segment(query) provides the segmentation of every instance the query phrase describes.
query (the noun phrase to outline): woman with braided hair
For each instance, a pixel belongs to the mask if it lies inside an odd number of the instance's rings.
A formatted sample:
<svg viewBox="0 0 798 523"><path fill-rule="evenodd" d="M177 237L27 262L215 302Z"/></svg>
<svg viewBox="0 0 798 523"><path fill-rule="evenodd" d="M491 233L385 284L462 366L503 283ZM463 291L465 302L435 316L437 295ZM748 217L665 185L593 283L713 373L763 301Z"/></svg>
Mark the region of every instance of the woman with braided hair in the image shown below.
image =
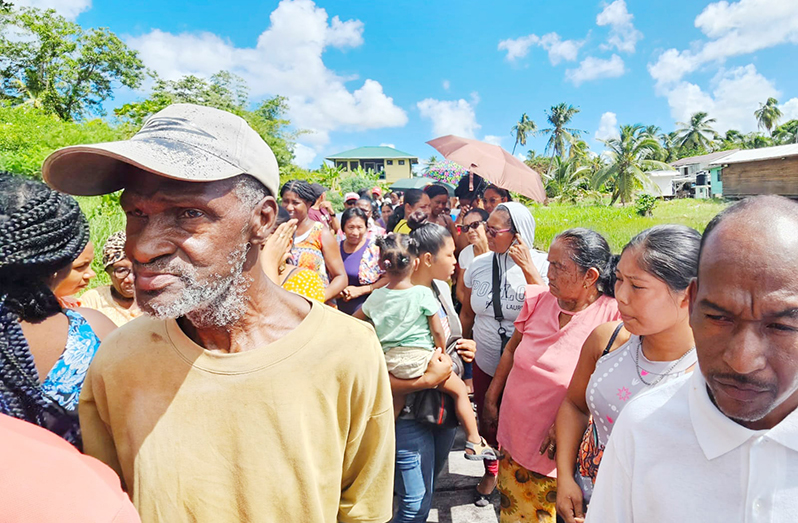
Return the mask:
<svg viewBox="0 0 798 523"><path fill-rule="evenodd" d="M64 279L71 269L72 262L81 254L89 239L88 223L73 198L51 190L42 183L2 173L0 177L0 412L44 427L79 447L80 439L77 414L78 398L89 365L103 336L116 327L101 313L88 309L62 309L52 290Z"/></svg>

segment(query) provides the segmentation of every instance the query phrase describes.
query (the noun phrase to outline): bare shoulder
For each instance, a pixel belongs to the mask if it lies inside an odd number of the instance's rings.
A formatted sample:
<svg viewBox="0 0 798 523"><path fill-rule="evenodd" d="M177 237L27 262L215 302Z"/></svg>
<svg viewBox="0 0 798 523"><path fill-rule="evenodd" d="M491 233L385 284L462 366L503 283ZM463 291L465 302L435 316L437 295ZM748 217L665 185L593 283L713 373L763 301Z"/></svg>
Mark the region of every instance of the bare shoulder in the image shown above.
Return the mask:
<svg viewBox="0 0 798 523"><path fill-rule="evenodd" d="M78 307L75 311L85 318L89 325L100 340L102 341L118 327L106 316L101 312L90 308L82 307Z"/></svg>
<svg viewBox="0 0 798 523"><path fill-rule="evenodd" d="M606 348L616 329L622 322L618 321L612 321L600 325L594 329L585 342L584 346L585 350L589 351L598 360ZM610 353L628 341L630 334L623 326L610 347Z"/></svg>

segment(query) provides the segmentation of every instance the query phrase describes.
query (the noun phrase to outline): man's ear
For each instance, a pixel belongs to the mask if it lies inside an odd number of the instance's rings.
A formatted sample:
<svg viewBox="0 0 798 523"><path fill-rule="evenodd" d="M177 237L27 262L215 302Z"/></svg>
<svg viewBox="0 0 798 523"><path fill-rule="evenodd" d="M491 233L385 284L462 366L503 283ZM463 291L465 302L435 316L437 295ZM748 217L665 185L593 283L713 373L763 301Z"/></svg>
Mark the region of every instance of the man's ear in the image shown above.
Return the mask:
<svg viewBox="0 0 798 523"><path fill-rule="evenodd" d="M251 236L250 243L254 246L260 247L272 233L276 222L278 206L274 196L267 196L253 209L251 217Z"/></svg>

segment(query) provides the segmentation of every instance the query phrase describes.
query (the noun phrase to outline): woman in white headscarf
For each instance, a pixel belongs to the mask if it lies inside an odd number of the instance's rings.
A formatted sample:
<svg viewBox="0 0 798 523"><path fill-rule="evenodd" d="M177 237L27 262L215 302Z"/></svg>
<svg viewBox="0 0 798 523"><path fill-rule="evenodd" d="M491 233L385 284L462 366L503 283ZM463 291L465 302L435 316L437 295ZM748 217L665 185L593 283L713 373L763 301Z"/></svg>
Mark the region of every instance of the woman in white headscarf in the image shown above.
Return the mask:
<svg viewBox="0 0 798 523"><path fill-rule="evenodd" d="M535 221L531 213L523 204L516 202L500 203L490 216L486 224L489 252L475 258L465 273L463 279L465 290L460 317L465 338L475 339L477 350L473 368L474 397L480 420L487 390L498 365L503 350L514 331L514 323L524 303L526 284L546 285L548 267L547 254L533 249ZM477 488L477 505L487 505L487 498L495 487L499 462L486 462L486 473ZM479 432L493 445L497 444L495 427L482 425Z"/></svg>

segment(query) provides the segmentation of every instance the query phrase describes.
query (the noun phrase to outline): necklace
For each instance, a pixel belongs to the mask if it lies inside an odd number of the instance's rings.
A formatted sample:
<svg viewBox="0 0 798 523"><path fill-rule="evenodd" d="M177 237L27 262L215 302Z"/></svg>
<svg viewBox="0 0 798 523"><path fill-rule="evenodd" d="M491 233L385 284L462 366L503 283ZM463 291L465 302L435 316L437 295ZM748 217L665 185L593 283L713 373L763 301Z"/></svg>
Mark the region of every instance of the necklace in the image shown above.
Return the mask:
<svg viewBox="0 0 798 523"><path fill-rule="evenodd" d="M642 369L639 363L640 355L642 351L642 344L643 338L640 336L637 349L634 353L634 359L638 375L642 383L649 387L657 384L667 376L671 375L674 368L685 358L695 350L695 345L687 351L677 360L662 374L646 371L647 374L653 374L659 376L652 382L648 382L643 378Z"/></svg>

